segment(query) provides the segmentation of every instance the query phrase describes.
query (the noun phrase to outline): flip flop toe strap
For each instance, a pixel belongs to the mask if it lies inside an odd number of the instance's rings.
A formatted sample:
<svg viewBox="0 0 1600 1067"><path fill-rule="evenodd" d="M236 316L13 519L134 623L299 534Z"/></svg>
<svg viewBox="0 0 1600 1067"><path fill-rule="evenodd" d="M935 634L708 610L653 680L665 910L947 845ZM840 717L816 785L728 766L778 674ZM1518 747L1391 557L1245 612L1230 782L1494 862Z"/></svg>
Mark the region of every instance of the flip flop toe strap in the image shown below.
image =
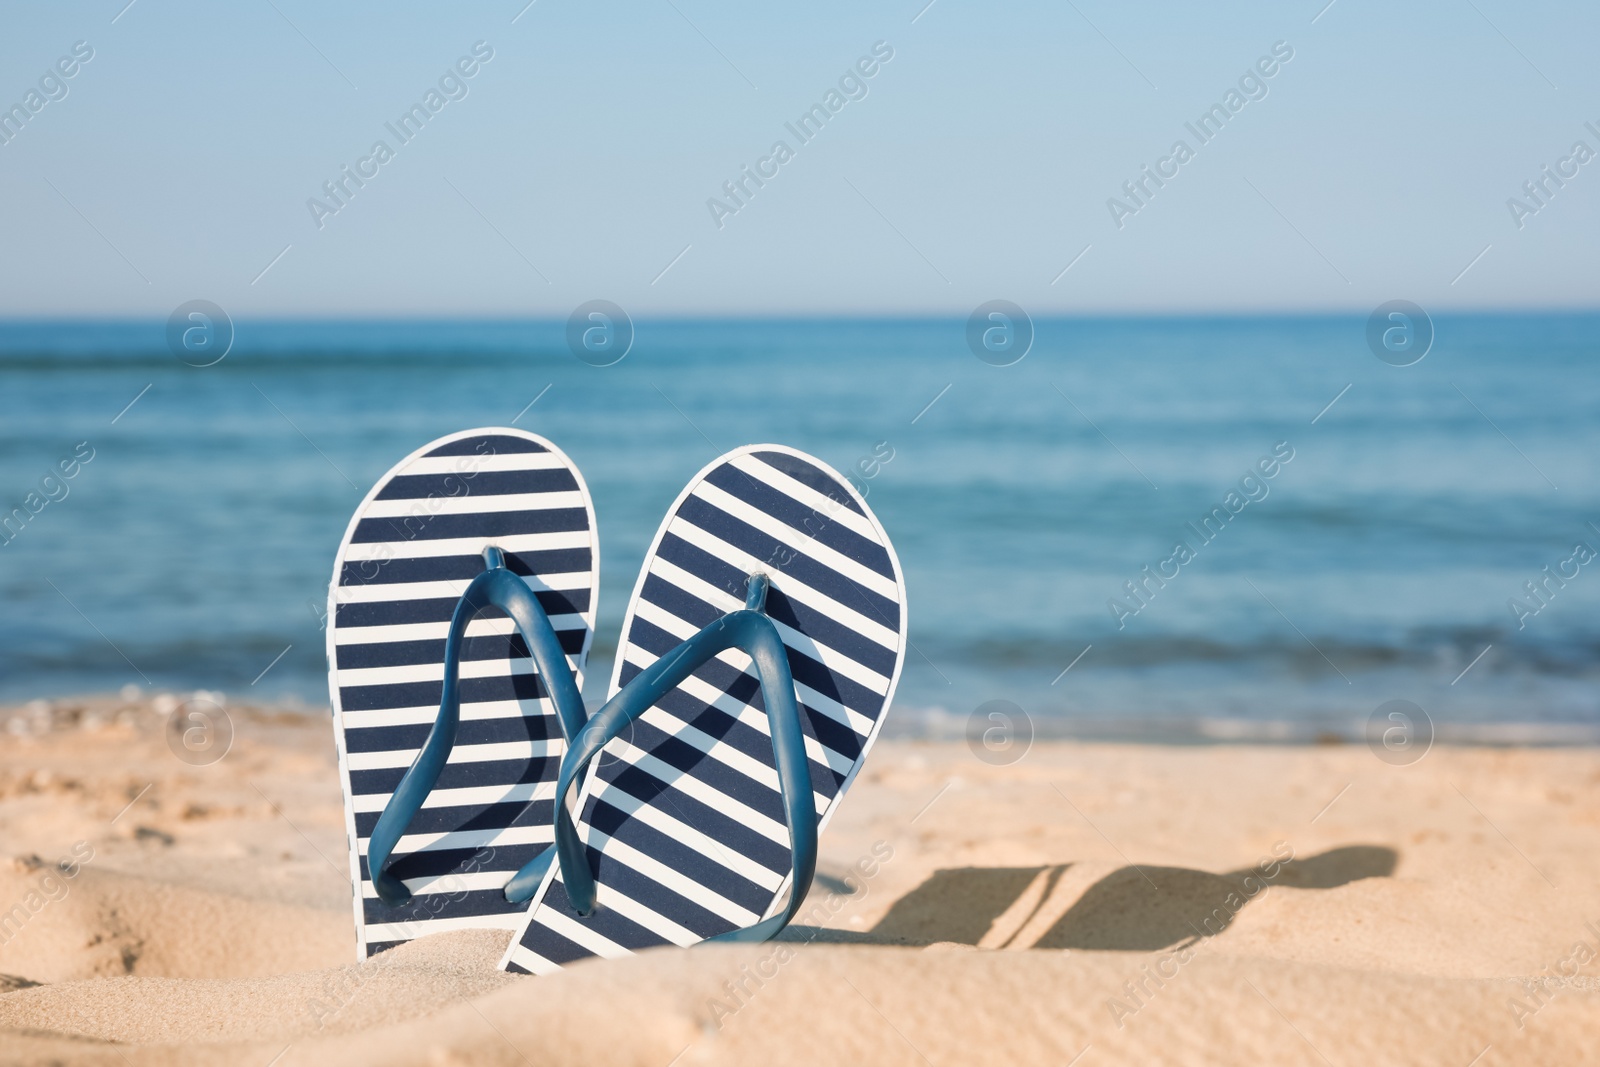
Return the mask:
<svg viewBox="0 0 1600 1067"><path fill-rule="evenodd" d="M783 929L799 909L814 877L818 845L818 822L796 695L785 647L773 621L763 612L769 579L758 573L747 579L747 605L712 623L646 668L604 706L574 738L561 765L555 804L555 846L568 899L580 915L591 914L595 906L595 876L565 802L571 787L596 755L644 712L722 651L736 647L751 657L759 679L767 713L784 810L791 841L792 866L789 901L784 911L752 925L712 937L714 941L766 941Z"/></svg>
<svg viewBox="0 0 1600 1067"><path fill-rule="evenodd" d="M472 580L455 608L445 647L443 687L439 710L426 742L390 798L369 839L368 866L379 899L392 906L404 905L412 895L401 880L387 870L395 847L437 783L455 743L460 722L459 663L466 627L486 608L496 607L510 616L528 648L546 690L558 714L563 734L569 740L581 731L586 720L583 701L555 631L541 603L521 578L505 567L502 551L492 545L483 550L487 569ZM511 880L514 885L531 867L549 862L548 848Z"/></svg>

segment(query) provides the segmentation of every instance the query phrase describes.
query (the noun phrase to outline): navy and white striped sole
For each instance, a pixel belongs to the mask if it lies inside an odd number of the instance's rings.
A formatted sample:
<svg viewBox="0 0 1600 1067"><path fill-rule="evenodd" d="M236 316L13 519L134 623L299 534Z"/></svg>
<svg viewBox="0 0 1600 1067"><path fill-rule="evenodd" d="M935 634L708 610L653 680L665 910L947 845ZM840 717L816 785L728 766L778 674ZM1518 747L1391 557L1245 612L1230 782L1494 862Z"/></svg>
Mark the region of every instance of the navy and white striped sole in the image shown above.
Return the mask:
<svg viewBox="0 0 1600 1067"><path fill-rule="evenodd" d="M559 719L512 620L492 608L466 628L460 670L461 718L458 740L436 787L396 847L389 868L414 894L409 904L392 908L377 897L365 862L369 836L394 789L426 740L440 706L446 637L457 602L471 580L485 569L484 546L499 546L509 569L522 576L547 612L579 683L592 638L598 575L596 523L588 490L572 461L545 439L514 428L465 431L434 441L400 462L380 480L356 510L340 546L330 589L327 648L338 759L345 793L359 959L429 933L471 928L517 929L527 907L506 902L502 888L520 867L552 842L553 793L564 742Z"/></svg>
<svg viewBox="0 0 1600 1067"><path fill-rule="evenodd" d="M725 455L697 474L671 508L651 547L627 613L610 691L613 695L650 664L727 611L744 607L746 575L761 570L772 580L765 607L784 640L796 686L819 821L824 828L877 736L901 670L906 639L905 590L898 561L883 530L854 488L822 462L782 445L754 445ZM516 972L549 973L584 957L615 957L657 946L686 946L753 923L777 911L792 873L789 840L759 681L747 656L732 649L705 665L602 750L577 798L578 828L597 878L597 907L586 919L572 912L557 865L553 864L501 966Z"/></svg>

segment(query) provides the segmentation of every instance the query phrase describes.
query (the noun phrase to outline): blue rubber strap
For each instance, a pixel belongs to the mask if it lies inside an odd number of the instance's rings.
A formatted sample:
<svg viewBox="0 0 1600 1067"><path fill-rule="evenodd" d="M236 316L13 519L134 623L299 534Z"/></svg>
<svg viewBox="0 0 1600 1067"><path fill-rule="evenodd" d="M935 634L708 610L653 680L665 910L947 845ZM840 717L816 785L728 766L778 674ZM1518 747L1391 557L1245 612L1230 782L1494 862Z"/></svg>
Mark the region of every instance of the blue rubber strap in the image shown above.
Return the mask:
<svg viewBox="0 0 1600 1067"><path fill-rule="evenodd" d="M818 822L795 691L784 644L772 620L763 613L768 579L758 573L748 579L746 609L733 611L712 623L646 668L596 714L571 743L560 769L555 806L555 841L567 897L580 916L594 911L596 891L594 874L565 802L571 787L592 759L639 716L721 651L737 647L751 657L759 677L769 723L782 799L791 840L792 870L789 900L785 911L750 926L715 936L711 941L765 942L784 928L798 911L813 881L818 847Z"/></svg>
<svg viewBox="0 0 1600 1067"><path fill-rule="evenodd" d="M543 684L558 714L563 734L569 741L584 728L586 713L582 698L552 624L539 601L522 579L505 567L502 551L492 545L483 550L487 569L472 580L455 608L445 647L443 687L439 711L426 742L390 798L371 835L368 850L368 869L379 898L393 907L409 903L411 894L402 881L386 870L395 847L437 782L456 741L460 718L458 677L461 648L467 624L488 607L496 607L511 617L528 648ZM513 885L535 864L549 865L549 849L512 878Z"/></svg>

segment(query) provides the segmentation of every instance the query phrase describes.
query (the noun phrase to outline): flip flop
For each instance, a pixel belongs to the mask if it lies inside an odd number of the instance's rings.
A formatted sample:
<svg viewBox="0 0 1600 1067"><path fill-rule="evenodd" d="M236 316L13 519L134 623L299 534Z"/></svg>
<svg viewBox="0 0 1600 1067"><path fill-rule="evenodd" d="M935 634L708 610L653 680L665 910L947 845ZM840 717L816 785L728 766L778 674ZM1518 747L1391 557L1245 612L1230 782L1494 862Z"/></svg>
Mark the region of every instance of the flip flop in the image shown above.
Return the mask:
<svg viewBox="0 0 1600 1067"><path fill-rule="evenodd" d="M516 429L487 427L453 434L423 446L385 474L357 508L337 553L330 591L327 633L330 689L351 859L359 959L429 933L468 928L515 929L551 858L553 787L567 740L585 724L580 679L592 638L598 575L598 547L593 506L581 475L568 457L544 438Z"/></svg>
<svg viewBox="0 0 1600 1067"><path fill-rule="evenodd" d="M820 461L782 445L752 445L724 455L697 474L673 505L653 542L627 612L609 700L574 739L561 764L555 817L559 863L552 864L501 966L514 972L549 973L586 956L616 957L656 946L770 938L795 916L812 882L818 833L835 811L877 736L901 670L906 639L905 591L898 560L882 527L850 484ZM581 780L574 822L566 807L570 789Z"/></svg>

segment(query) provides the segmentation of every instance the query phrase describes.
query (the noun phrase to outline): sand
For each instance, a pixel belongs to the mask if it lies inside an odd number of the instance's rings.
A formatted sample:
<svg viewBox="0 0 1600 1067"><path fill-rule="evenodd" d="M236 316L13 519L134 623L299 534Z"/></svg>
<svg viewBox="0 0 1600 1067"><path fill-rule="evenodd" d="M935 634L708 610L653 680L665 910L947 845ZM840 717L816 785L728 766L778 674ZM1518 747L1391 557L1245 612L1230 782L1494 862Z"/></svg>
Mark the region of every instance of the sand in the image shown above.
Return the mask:
<svg viewBox="0 0 1600 1067"><path fill-rule="evenodd" d="M1181 747L1040 743L1011 766L987 766L959 743L883 742L823 839L821 871L800 923L772 945L659 951L621 961L587 961L554 978L513 977L494 970L507 935L483 931L434 936L361 964L355 958L340 795L327 716L231 706L232 750L207 767L184 764L167 747L165 701L100 698L0 710L0 833L0 1051L3 1064L503 1064L900 1063L1446 1064L1450 1066L1600 1062L1600 750L1436 748L1412 766L1387 766L1361 745Z"/></svg>

